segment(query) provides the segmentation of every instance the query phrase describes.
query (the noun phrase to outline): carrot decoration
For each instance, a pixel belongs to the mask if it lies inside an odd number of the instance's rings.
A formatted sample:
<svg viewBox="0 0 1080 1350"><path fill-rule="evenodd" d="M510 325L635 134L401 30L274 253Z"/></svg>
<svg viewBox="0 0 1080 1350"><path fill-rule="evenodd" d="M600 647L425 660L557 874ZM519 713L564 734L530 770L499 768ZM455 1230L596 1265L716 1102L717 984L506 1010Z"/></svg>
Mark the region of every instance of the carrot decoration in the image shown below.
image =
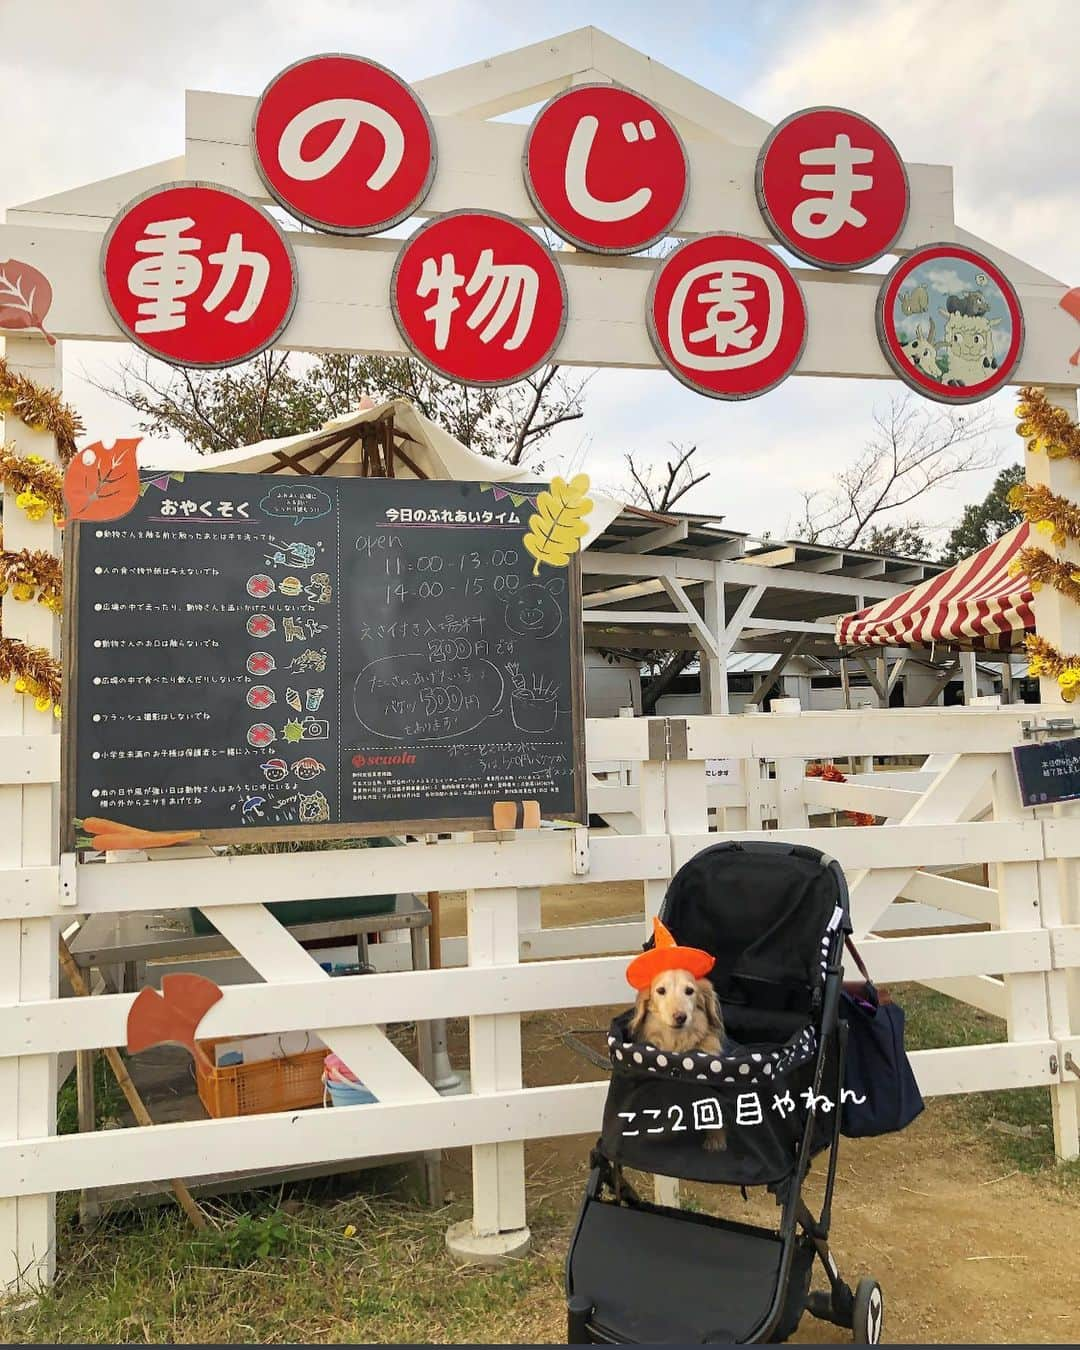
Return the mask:
<svg viewBox="0 0 1080 1350"><path fill-rule="evenodd" d="M74 821L75 825L88 839L88 846L98 851L116 851L167 847L190 842L200 837L200 831L152 831L101 818L92 817Z"/></svg>

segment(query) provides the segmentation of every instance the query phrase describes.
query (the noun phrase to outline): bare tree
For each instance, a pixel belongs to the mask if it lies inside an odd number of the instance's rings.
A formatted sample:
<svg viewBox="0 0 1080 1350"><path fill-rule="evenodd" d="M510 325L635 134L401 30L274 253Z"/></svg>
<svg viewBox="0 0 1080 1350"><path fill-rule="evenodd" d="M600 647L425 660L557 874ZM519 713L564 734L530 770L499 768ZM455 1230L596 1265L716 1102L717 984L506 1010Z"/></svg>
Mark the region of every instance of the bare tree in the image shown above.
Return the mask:
<svg viewBox="0 0 1080 1350"><path fill-rule="evenodd" d="M691 462L698 449L697 444L686 448L671 442L673 457L667 461L663 471L655 466L639 466L634 454L626 453L625 460L632 481L631 494L637 504L657 512L668 511L691 490L710 476L710 469L695 475L695 467Z"/></svg>
<svg viewBox="0 0 1080 1350"><path fill-rule="evenodd" d="M987 442L994 416L986 406L958 411L928 405L908 394L892 399L886 408L873 413L874 430L857 459L837 476L833 487L803 494L803 515L795 527L795 537L811 542L850 548L866 540L875 528L882 537L890 527L882 525L881 516L905 510L933 489L960 476L994 466L998 451ZM898 529L918 532L918 523L908 520Z"/></svg>
<svg viewBox="0 0 1080 1350"><path fill-rule="evenodd" d="M144 433L178 435L202 452L214 452L264 440L309 432L355 409L365 395L377 402L402 396L474 451L516 464L536 463L541 445L556 427L583 417L583 395L590 376L572 376L555 364L547 366L515 385L479 389L442 378L413 358L327 354L311 359L270 350L241 365L222 371L195 371L169 367L139 355L117 370L113 383L96 386L134 409Z"/></svg>

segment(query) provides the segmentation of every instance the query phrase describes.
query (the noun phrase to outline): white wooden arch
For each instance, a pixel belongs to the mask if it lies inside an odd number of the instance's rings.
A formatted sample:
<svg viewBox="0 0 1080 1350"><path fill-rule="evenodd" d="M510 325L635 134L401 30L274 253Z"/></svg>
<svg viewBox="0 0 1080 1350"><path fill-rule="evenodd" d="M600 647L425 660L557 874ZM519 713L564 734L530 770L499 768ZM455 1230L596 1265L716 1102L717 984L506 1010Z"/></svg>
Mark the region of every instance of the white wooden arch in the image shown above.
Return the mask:
<svg viewBox="0 0 1080 1350"><path fill-rule="evenodd" d="M311 1113L301 1121L209 1121L151 1131L136 1150L101 1136L54 1139L56 1053L116 1042L128 1004L110 998L83 1021L57 998L56 931L76 913L143 905L149 888L187 900L195 887L228 937L282 995L237 988L215 1012L215 1034L255 1027L273 1009L292 1025L312 999L328 1035L379 1090L380 1106L362 1108L371 1138L423 1148L470 1142L474 1148L474 1237L509 1250L525 1224L522 1139L596 1127L600 1093L594 1086L521 1089L520 1012L609 1001L621 980L621 960L515 970L519 955L579 957L624 950L643 930L640 916L603 934L518 932L518 894L546 884L635 879L645 883L645 913L654 912L671 869L709 836L703 760L718 754L776 763L774 780L753 779L736 810L747 833L768 821L797 832L814 803L865 804L873 798L802 786L803 758L820 754L947 750L954 757L912 796L886 790L901 828L878 841L857 830L837 831L836 852L857 875L856 899L868 927L897 895L999 915L1001 933L896 940L882 966L887 978L1005 979L968 990L1010 1016L1010 1044L930 1053L918 1066L928 1092L1037 1083L1053 1086L1058 1137L1076 1151L1078 1095L1060 1065L1065 1050L1080 1058L1080 916L1076 895L1077 826L1063 809L1044 821L1020 809L1009 790L1007 751L1019 732L1018 712L931 713L932 721L887 714L837 714L792 731L777 717L701 719L682 729L682 753L657 760L646 723L590 724L592 756L636 761L639 835L587 842L560 837L417 847L401 865L418 891L451 882L469 888L469 962L468 985L452 971L412 977L394 1005L404 1016L471 1014L474 1093L458 1102L440 1100L378 1033L372 997L340 998L259 901L310 894L310 867L301 859L194 859L80 871L57 853L55 820L60 741L52 721L23 699L0 690L0 1288L24 1289L51 1278L55 1263L53 1192L126 1165L132 1178L251 1161L286 1162L319 1148L334 1156L359 1152L353 1116ZM440 145L440 170L424 213L480 206L535 221L519 173L524 127L490 119L532 105L577 82L616 81L650 96L672 116L688 144L693 187L679 233L727 230L767 239L753 191L753 163L769 128L762 120L594 28L583 29L419 82ZM216 181L265 201L247 146L253 95L188 92L184 151L177 158L11 208L0 231L0 257L27 261L48 276L54 291L48 326L57 339L123 341L101 296L97 260L106 226L126 201L155 185L186 178ZM301 298L280 346L307 351L346 350L405 354L386 300L399 240L333 238L295 231ZM963 230L954 219L951 169L911 164L911 211L897 252L938 240L968 244L997 261L1021 294L1029 336L1014 382L1042 384L1076 417L1075 327L1059 304L1065 284ZM657 368L644 323L644 299L655 260L563 253L571 317L556 356L563 365ZM798 374L890 379L873 327L878 275L799 270L810 310L810 337ZM1000 869L998 890L970 896L909 865L916 851L928 867L988 857ZM46 384L60 385L59 348L21 335L7 340L8 364ZM1037 600L1040 632L1067 651L1080 649L1078 614L1048 587ZM3 598L4 633L56 650L55 624L43 607L17 604ZM58 549L53 527L10 510L5 518L5 547ZM1072 500L1080 500L1080 474L1070 461L1032 461L1030 474ZM354 859L320 857L320 894L356 894ZM5 433L18 451L56 457L48 438L9 418ZM997 820L971 824L972 812L991 791ZM706 612L697 621L716 637L724 616ZM362 889L385 890L384 859ZM663 589L684 592L677 567ZM1070 545L1058 554L1080 564Z"/></svg>

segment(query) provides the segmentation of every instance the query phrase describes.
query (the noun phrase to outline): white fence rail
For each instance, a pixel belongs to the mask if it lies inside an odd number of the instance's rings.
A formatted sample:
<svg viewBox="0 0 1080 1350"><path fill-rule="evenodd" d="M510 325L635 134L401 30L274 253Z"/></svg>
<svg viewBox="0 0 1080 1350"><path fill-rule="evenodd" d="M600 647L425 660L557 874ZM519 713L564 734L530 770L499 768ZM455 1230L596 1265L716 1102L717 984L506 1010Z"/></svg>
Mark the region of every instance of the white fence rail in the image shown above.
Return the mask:
<svg viewBox="0 0 1080 1350"><path fill-rule="evenodd" d="M474 1155L474 1232L516 1246L525 1226L523 1140L597 1131L605 1084L522 1087L520 1015L559 1008L604 1007L626 1001L624 953L637 947L674 871L703 846L728 838L780 838L823 848L842 862L851 884L853 912L874 977L883 982L921 981L1004 1017L1001 1042L918 1052L912 1059L926 1095L1036 1086L1051 1088L1058 1153L1076 1155L1078 1080L1067 1065L1080 1058L1080 1027L1069 986L1080 978L1080 934L1072 862L1080 853L1080 820L1021 807L1008 751L1021 739L1025 709L980 709L589 721L589 759L630 763L631 783L591 788L591 808L628 832L557 831L366 851L334 850L311 854L135 860L122 865L17 865L0 868L0 935L26 924L112 912L187 908L194 896L261 982L229 985L200 1028L206 1037L317 1029L379 1096L378 1105L160 1126L129 1132L58 1137L18 1128L0 1101L0 1204L47 1205L63 1189L469 1145ZM433 889L466 891L468 937L443 940L443 970L402 973L403 950L392 943L375 950L381 972L360 980L331 980L264 908L267 902ZM18 985L0 985L0 1069L125 1042L130 993L76 1000L23 996ZM469 1017L472 1092L442 1099L380 1031L380 1024ZM619 920L544 929L518 893L540 886L579 886L586 918L589 885L641 882L640 906ZM841 785L804 777L808 758L923 756L935 752L934 771L875 773ZM57 770L49 737L13 736L0 742L0 783L48 783ZM46 1270L39 1222L0 1254L0 1287L30 1283ZM741 784L709 785L705 759L742 760ZM839 823L847 811L870 812L890 823L874 829ZM957 868L989 865L991 885L940 874Z"/></svg>

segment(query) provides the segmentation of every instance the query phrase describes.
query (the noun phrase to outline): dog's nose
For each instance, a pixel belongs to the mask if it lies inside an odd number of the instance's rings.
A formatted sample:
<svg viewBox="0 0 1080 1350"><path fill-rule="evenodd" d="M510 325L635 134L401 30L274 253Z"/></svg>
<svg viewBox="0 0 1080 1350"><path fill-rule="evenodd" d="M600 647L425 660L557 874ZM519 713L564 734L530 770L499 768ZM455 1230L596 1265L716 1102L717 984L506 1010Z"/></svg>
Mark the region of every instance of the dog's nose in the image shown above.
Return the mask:
<svg viewBox="0 0 1080 1350"><path fill-rule="evenodd" d="M674 1015L674 1021L677 1026L683 1026L687 1020L687 1014L683 1012L679 1012Z"/></svg>

